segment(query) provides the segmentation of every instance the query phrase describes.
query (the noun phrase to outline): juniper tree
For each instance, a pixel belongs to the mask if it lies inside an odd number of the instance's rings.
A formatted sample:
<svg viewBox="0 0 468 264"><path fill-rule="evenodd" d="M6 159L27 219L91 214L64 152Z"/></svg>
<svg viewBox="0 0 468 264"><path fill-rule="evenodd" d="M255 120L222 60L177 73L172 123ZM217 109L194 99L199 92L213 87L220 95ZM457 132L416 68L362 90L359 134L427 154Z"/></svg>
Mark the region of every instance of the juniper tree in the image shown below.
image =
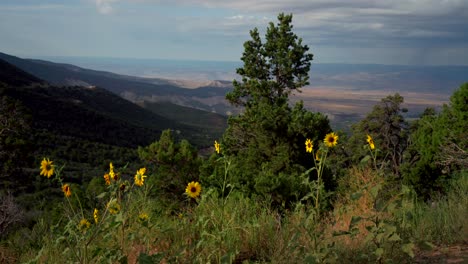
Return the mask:
<svg viewBox="0 0 468 264"><path fill-rule="evenodd" d="M329 121L323 114L308 112L300 101L292 108L289 103L289 96L295 92L300 92L300 88L309 84L309 73L313 55L309 52L309 47L303 44L301 39L293 32L292 15L279 14L277 24L270 22L263 41L257 28L250 31L251 39L244 43L244 51L242 57L243 67L237 69L237 73L242 77L240 81L233 81L234 90L226 95L226 99L232 104L239 107L243 107L243 111L240 115L231 117L228 122L228 127L223 138L223 154L230 156L233 165L231 172L233 184L247 192L271 196L275 201L283 203L300 196L301 185L298 175L304 171L304 167L314 163L310 157L306 156L304 145L306 137L317 140L323 138L326 133L330 131Z"/></svg>
<svg viewBox="0 0 468 264"><path fill-rule="evenodd" d="M406 163L402 170L405 182L414 186L417 192L427 198L433 191L442 191L444 186L450 178L459 172L466 173L466 169L468 165L468 124L466 121L468 118L468 82L458 88L451 97L449 105L444 105L441 112L437 114L433 111L425 111L424 115L415 124L415 128L410 137L412 143L406 153L407 159Z"/></svg>
<svg viewBox="0 0 468 264"><path fill-rule="evenodd" d="M352 146L355 162L358 162L365 152L367 154L367 147L363 151L362 147L365 143L365 139L367 134L371 135L376 143L376 147L379 149L378 162L385 168L390 169L394 176L400 177L400 166L403 161L403 154L408 145L408 138L409 126L402 114L408 110L402 107L404 100L402 96L397 93L396 94L387 96L374 106L372 111L362 120L353 126L353 135L350 140Z"/></svg>

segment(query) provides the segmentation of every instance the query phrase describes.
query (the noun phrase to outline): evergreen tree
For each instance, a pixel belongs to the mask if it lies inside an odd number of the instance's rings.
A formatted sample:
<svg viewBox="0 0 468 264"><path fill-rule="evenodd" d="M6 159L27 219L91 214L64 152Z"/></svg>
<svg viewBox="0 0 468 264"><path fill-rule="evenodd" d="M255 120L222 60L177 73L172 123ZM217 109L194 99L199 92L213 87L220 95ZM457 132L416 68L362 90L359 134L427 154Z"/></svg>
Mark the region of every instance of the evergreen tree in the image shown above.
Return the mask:
<svg viewBox="0 0 468 264"><path fill-rule="evenodd" d="M154 191L161 197L166 196L169 200L176 201L183 198L184 191L187 184L192 181L198 181L199 175L199 169L201 161L198 156L197 151L187 140L183 140L176 142L170 130L165 130L161 135L159 141L154 142L148 146L138 148L138 154L141 160L148 164L148 171L154 173L147 180L159 189Z"/></svg>
<svg viewBox="0 0 468 264"><path fill-rule="evenodd" d="M383 98L380 103L374 106L372 111L362 120L353 127L353 135L350 139L351 149L355 150L352 155L353 163L359 162L359 160L369 152L366 146L363 150L362 146L366 144L366 136L369 135L373 138L379 151L378 156L378 161L383 168L388 168L395 176L400 177L400 166L403 161L403 154L408 145L408 138L409 124L404 120L403 113L408 111L400 105L405 101L402 96L397 93Z"/></svg>
<svg viewBox="0 0 468 264"><path fill-rule="evenodd" d="M308 46L302 44L302 39L297 37L292 31L292 15L279 14L277 25L270 23L263 43L257 29L250 31L251 40L244 43L245 49L241 59L245 65L236 71L242 77L242 81L233 81L234 89L226 97L233 105L243 107L243 113L237 116L231 117L228 122L228 128L224 135L222 144L223 154L230 157L232 164L230 173L232 182L237 188L249 193L253 193L272 197L274 201L281 203L298 198L301 194L301 182L299 176L305 169L313 164L312 158L306 155L304 144L307 137L315 141L323 139L326 133L331 131L327 117L319 113L312 113L304 109L302 102L297 103L294 107L289 106L288 96L294 92L300 92L300 88L308 84L308 75L313 55L308 52Z"/></svg>
<svg viewBox="0 0 468 264"><path fill-rule="evenodd" d="M433 191L442 191L445 184L450 177L457 171L466 170L468 163L468 156L467 152L468 146L468 124L466 120L468 120L468 83L465 83L453 94L450 101L450 105L445 105L439 115L432 111L427 109L419 121L415 124L415 128L410 137L412 143L406 154L407 163L403 168L404 178L406 182L414 186L418 193L426 197Z"/></svg>

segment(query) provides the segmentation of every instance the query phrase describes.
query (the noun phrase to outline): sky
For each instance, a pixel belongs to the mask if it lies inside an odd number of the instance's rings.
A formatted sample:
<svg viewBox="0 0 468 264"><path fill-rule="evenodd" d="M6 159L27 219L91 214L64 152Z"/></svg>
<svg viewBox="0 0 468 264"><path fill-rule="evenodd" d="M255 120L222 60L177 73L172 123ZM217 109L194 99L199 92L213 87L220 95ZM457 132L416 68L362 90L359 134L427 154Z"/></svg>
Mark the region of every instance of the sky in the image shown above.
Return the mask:
<svg viewBox="0 0 468 264"><path fill-rule="evenodd" d="M243 51L243 43L250 39L249 30L257 27L263 36L269 22L277 23L277 15L281 12L293 14L294 31L309 47L314 56L314 63L363 63L417 65L468 65L468 0L256 0L57 0L0 0L0 52L28 58L51 56L133 58L191 60L239 61Z"/></svg>

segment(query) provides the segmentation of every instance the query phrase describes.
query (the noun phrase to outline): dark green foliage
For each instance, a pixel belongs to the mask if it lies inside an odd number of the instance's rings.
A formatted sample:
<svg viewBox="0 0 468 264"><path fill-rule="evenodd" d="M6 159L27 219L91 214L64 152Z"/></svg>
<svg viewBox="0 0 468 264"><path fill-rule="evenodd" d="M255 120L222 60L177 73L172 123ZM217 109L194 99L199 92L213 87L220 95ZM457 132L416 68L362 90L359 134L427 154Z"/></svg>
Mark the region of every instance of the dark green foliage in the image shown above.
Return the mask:
<svg viewBox="0 0 468 264"><path fill-rule="evenodd" d="M19 100L32 111L35 129L45 129L55 134L64 135L114 145L129 147L134 147L148 143L155 139L161 129L158 125L168 120L162 118L158 118L151 113L129 102L102 89L89 89L81 87L56 87L48 86L46 87L22 88L18 87L4 90L5 94Z"/></svg>
<svg viewBox="0 0 468 264"><path fill-rule="evenodd" d="M22 70L15 67L9 63L1 59L0 60L0 85L2 83L6 86L25 86L33 84L43 83L43 81L27 73Z"/></svg>
<svg viewBox="0 0 468 264"><path fill-rule="evenodd" d="M148 170L150 175L148 178L149 183L154 185L156 188L155 192L159 197L163 197L169 201L177 201L183 198L183 194L188 183L192 181L198 181L199 175L199 169L201 162L198 156L197 151L186 139L176 143L170 130L165 130L161 135L160 139L145 147L138 147L138 153L141 160L148 164Z"/></svg>
<svg viewBox="0 0 468 264"><path fill-rule="evenodd" d="M409 126L402 114L408 110L400 106L405 101L402 96L397 93L382 99L380 103L374 106L373 110L362 120L357 124L353 126L353 135L350 139L350 144L353 151L352 159L356 165L363 157L369 153L367 146L363 148L366 144L366 135L368 134L373 138L376 147L379 151L377 161L382 168L386 168L397 177L401 176L399 168L403 161L403 153L408 145L408 134Z"/></svg>
<svg viewBox="0 0 468 264"><path fill-rule="evenodd" d="M244 43L245 50L241 59L244 63L243 67L237 69L237 73L242 77L242 82L233 81L234 90L226 95L226 97L232 104L250 107L265 99L270 104L279 106L286 103L289 94L308 84L310 66L313 54L307 53L309 49L307 45L302 45L302 39L297 37L292 31L292 15L279 14L278 18L279 22L276 26L271 21L265 37L267 42L263 43L256 28L250 31L251 38L253 39Z"/></svg>
<svg viewBox="0 0 468 264"><path fill-rule="evenodd" d="M26 182L27 182L27 178L23 177L22 168L31 165L32 160L31 149L31 138L29 134L31 120L27 110L20 102L11 98L4 96L0 97L0 184L1 190L12 189L10 190L16 189Z"/></svg>
<svg viewBox="0 0 468 264"><path fill-rule="evenodd" d="M222 151L231 161L230 178L233 185L249 194L258 194L272 197L274 202L281 204L293 200L297 200L302 194L303 187L299 175L313 164L313 157L306 155L304 144L307 137L315 141L322 140L326 133L330 131L329 121L325 116L319 113L312 113L304 109L301 101L291 108L288 102L289 95L308 83L308 76L312 54L308 53L308 48L292 31L292 15L279 14L277 25L270 23L263 43L256 28L250 32L252 39L244 43L245 50L241 59L245 65L236 71L242 78L241 82L233 81L234 90L225 97L234 105L244 107L244 112L229 119L228 126L222 141ZM214 176L203 175L208 179Z"/></svg>
<svg viewBox="0 0 468 264"><path fill-rule="evenodd" d="M467 153L468 143L468 106L468 83L465 83L452 95L450 105L445 105L440 114L436 115L433 111L428 110L414 126L415 128L411 135L411 139L412 143L406 154L408 162L403 169L405 180L415 186L416 190L427 198L431 191L442 191L446 181L450 177L451 173L467 168L468 164L468 157Z"/></svg>
<svg viewBox="0 0 468 264"><path fill-rule="evenodd" d="M142 107L176 122L190 127L190 129L182 129L183 136L196 146L202 146L204 147L212 145L213 140L219 138L224 132L227 126L227 117L219 114L193 108L178 105L168 102L148 102L146 101L142 103Z"/></svg>

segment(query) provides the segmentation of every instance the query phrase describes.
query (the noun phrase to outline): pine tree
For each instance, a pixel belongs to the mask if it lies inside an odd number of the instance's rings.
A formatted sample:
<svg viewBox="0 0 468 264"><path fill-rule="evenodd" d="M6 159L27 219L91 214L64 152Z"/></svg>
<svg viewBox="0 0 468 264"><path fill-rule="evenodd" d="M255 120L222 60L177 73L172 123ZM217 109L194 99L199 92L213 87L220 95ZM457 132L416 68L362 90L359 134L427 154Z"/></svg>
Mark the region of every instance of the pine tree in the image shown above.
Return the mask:
<svg viewBox="0 0 468 264"><path fill-rule="evenodd" d="M303 172L305 166L310 166L312 160L305 155L304 143L306 138L310 138L314 140L322 139L330 129L329 121L325 116L319 113L312 113L304 109L302 102L297 103L293 108L289 104L289 95L295 92L300 92L300 88L308 84L310 67L313 55L308 52L308 46L302 44L302 39L292 32L292 15L278 14L278 24L270 23L263 42L257 29L250 31L251 40L245 42L244 46L245 50L241 58L244 64L237 72L243 80L233 82L234 89L225 98L235 106L243 107L243 114L229 118L229 126L224 135L222 144L223 148L223 154L231 156L233 166L231 172L232 178L237 187L249 193L254 193L271 196L274 201L282 203L300 196L301 185L298 175Z"/></svg>

